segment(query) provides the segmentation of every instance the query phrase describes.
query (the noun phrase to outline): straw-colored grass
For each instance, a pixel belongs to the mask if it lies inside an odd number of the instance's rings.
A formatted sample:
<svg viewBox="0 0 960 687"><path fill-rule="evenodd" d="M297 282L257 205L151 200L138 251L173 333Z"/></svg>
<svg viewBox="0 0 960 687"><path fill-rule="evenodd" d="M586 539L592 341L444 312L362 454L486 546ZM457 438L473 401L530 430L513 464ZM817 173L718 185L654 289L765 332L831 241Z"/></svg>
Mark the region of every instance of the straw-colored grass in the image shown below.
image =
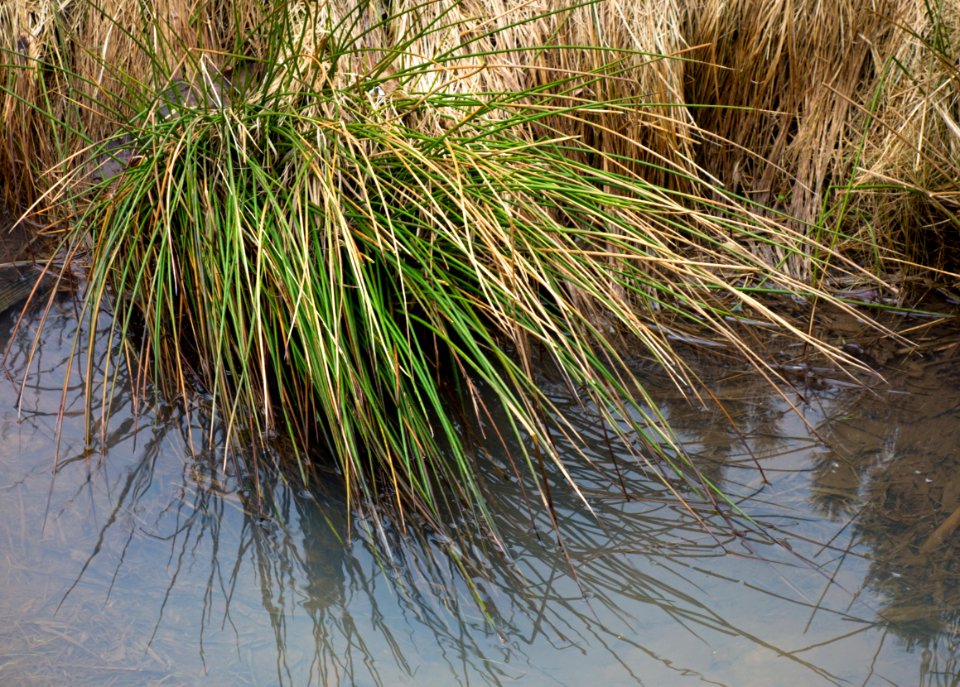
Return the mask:
<svg viewBox="0 0 960 687"><path fill-rule="evenodd" d="M449 93L523 93L568 78L562 90L567 102L616 102L626 107L544 123L585 139L591 147L643 164L649 182L682 187L685 174L701 170L728 190L783 211L800 222L858 239L867 239L876 254L885 246L921 263L944 255L925 227L945 227L955 214L956 144L956 0L859 2L674 0L594 1L574 5L545 2L509 3L487 0L409 3L389 12L384 3L316 2L278 3L164 0L149 5L103 0L14 0L0 5L0 46L6 65L0 102L5 143L0 152L4 199L23 208L59 182L60 174L47 171L84 148L84 136L98 142L127 123L140 101L130 95L156 93L173 77L196 83L205 69L230 68L240 55L256 63L281 57L266 28L280 13L306 28L288 59L322 61L323 38L331 27L354 45L353 64L343 64L331 75L340 81L377 71L388 94L398 85L392 74L434 59L443 69L422 71L418 82L403 85L424 93L437 86ZM770 256L800 278L811 275L801 252ZM857 188L856 200L837 201L837 188ZM949 239L935 228L936 240Z"/></svg>
<svg viewBox="0 0 960 687"><path fill-rule="evenodd" d="M902 39L877 68L881 78L865 108L868 115L857 153L859 163L851 173L848 195L843 196L832 222L852 224L860 242L870 249L875 271L898 278L919 273L928 282L927 266L960 271L957 249L960 244L960 65L957 60L960 41L960 2L933 2L913 5L913 11L899 14L895 30Z"/></svg>
<svg viewBox="0 0 960 687"><path fill-rule="evenodd" d="M834 244L841 241L856 252L868 246L876 258L909 258L937 268L946 255L924 236L931 228L949 223L949 207L960 173L955 152L960 132L954 125L957 86L956 49L960 3L952 0L918 3L896 0L868 3L834 0L827 2L687 2L687 37L691 44L704 46L689 65L686 95L704 143L697 158L706 170L723 181L724 185L809 225L816 237ZM800 253L789 260L791 271L802 279L811 268ZM857 190L852 196L837 191L848 186Z"/></svg>

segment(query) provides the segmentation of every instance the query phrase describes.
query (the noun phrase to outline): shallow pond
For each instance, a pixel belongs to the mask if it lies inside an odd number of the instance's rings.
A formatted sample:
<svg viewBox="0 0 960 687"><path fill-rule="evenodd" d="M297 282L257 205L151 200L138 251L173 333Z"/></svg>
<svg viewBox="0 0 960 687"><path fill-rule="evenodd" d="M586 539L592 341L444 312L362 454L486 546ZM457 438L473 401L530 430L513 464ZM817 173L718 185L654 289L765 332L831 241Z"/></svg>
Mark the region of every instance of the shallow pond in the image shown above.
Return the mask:
<svg viewBox="0 0 960 687"><path fill-rule="evenodd" d="M348 520L336 489L307 495L282 484L261 485L275 496L270 514L256 515L254 481L226 461L201 412L136 406L124 375L115 386L84 378L75 349L76 306L66 299L49 316L20 392L41 313L34 311L14 335L12 314L0 318L0 343L10 346L0 408L0 685L635 685L960 685L960 532L953 532L950 518L960 516L960 367L950 344L933 360L905 363L865 389L812 374L780 398L755 379L730 372L713 387L737 422L734 431L721 413L662 394L665 411L707 474L738 498L741 508L780 541L772 545L743 522L737 535L715 522L698 523L638 470L620 464L622 477L641 498L625 501L616 486L580 474L595 514L559 488L555 495L575 576L544 519L524 507L523 485L490 477L514 568L494 563L481 575L466 577L443 556L448 543L428 537L375 531L362 516ZM84 452L85 385L96 391L90 424L98 451ZM556 398L589 429L593 420L558 388ZM103 326L95 366L104 371L108 329ZM614 461L598 429L596 461ZM472 599L470 584L486 604L486 618Z"/></svg>

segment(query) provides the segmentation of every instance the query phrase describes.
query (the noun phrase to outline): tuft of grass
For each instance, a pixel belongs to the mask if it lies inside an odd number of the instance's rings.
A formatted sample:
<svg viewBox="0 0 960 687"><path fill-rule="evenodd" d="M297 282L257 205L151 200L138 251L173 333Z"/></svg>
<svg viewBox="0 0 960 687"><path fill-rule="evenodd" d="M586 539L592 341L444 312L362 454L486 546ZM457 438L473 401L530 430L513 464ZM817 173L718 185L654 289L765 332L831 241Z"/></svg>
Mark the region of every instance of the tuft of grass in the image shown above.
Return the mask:
<svg viewBox="0 0 960 687"><path fill-rule="evenodd" d="M589 462L588 438L566 419L537 381L541 370L554 368L646 475L665 481L683 501L686 486L723 498L686 457L628 365L632 355L647 354L698 403L701 388L673 344L711 339L730 346L773 382L777 372L743 332L743 323L774 326L840 363L856 364L797 326L763 295L781 292L851 310L826 290L830 279L873 279L806 224L777 211L824 206L823 186L850 168L837 147L860 112L848 102L863 86L865 47L848 48L847 32L883 22L842 2L840 35L822 25L824 8L804 25L786 2L768 3L744 33L731 32L726 5L665 1L662 8L589 0L568 6L431 0L397 9L380 2L189 3L173 0L112 10L101 3L77 0L42 14L0 8L0 27L11 27L2 91L6 115L0 168L31 158L22 185L6 187L7 196L60 208L72 219L62 250L89 261L86 315L110 310L141 388L153 381L168 395L202 395L227 428L228 444L283 445L297 479L309 485L319 464L331 459L353 503L446 529L463 513L496 531L486 503L475 431L510 448L513 473L534 475L543 507L552 514L549 472L559 472L576 492L571 463ZM807 31L819 41L805 53L770 27ZM26 30L35 38L27 55L16 41ZM823 73L838 58L843 69Z"/></svg>
<svg viewBox="0 0 960 687"><path fill-rule="evenodd" d="M155 94L134 117L132 127L99 149L127 152L123 172L100 182L69 240L71 253L90 247L88 310L95 313L113 302L119 337L141 343L136 366L170 393L189 394L198 380L234 442L286 440L300 480L308 484L319 455L329 451L354 503L387 506L402 520L411 513L444 531L451 513L465 513L496 531L487 508L471 427L511 447L512 471L536 476L543 507L552 512L548 470L570 477L569 461L587 460L586 440L537 384L538 369L552 365L636 462L635 467L672 486L678 477L714 499L720 494L699 476L649 401L626 361L637 349L654 356L678 384L697 394L697 381L671 344L692 329L713 331L773 377L772 368L738 336L735 322L745 316L773 323L833 356L835 352L798 329L754 294L756 286L805 293L807 288L764 262L753 248L761 243L788 252L805 240L689 174L658 164L653 174L678 176L676 184L660 185L639 174L646 166L600 142L616 136L602 121L635 118L638 102L585 99L570 90L620 79L621 61L590 70L553 68L554 80L516 91L465 91L462 74L488 68L462 64L460 52L439 39L431 51L394 37L393 49L370 49L371 35L403 24L405 13L368 26L367 6L334 20L290 12L272 24L274 53L261 67L252 88L225 94L211 78ZM421 41L450 32L449 18L442 12L409 34ZM604 136L571 135L585 127Z"/></svg>

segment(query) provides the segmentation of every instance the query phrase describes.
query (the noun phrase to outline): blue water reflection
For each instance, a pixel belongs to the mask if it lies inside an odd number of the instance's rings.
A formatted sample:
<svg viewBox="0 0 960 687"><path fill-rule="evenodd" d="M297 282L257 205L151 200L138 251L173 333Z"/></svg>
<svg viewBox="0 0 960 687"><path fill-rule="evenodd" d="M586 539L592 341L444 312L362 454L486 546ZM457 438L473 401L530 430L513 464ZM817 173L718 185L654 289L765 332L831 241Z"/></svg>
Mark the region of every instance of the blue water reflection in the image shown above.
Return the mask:
<svg viewBox="0 0 960 687"><path fill-rule="evenodd" d="M0 685L507 685L917 685L955 685L956 633L950 623L952 597L950 564L941 562L919 602L893 582L901 568L918 580L936 553L905 563L895 527L873 505L870 479L922 439L890 424L934 415L923 407L844 388L788 392L788 400L803 407L805 421L757 381L727 379L714 386L739 423L735 432L717 412L665 397L664 407L711 478L742 498L741 507L782 542L774 546L742 519L733 534L721 519L700 524L637 467L621 462L621 476L639 498L624 499L617 485L598 481L588 469L577 473L594 514L555 477L555 506L567 539L565 555L542 512L528 503L529 487L501 477L496 454L482 458L513 567L498 560L467 575L445 554L453 544L419 531L376 530L370 517L345 513L344 500L333 483L306 493L266 473L247 474L225 455L199 404L186 409L132 397L130 374L122 365L115 384L102 381L126 354L101 320L90 372L86 368L86 335L77 336L77 307L69 299L56 303L35 343L42 312L34 310L15 334L9 314L0 321L0 341L11 343L0 405ZM944 387L911 387L913 397L937 398L939 434L960 439L960 396L940 369ZM591 413L567 398L568 408L588 432ZM598 428L595 461L610 461ZM949 450L926 439L927 455ZM89 420L83 395L93 389Z"/></svg>

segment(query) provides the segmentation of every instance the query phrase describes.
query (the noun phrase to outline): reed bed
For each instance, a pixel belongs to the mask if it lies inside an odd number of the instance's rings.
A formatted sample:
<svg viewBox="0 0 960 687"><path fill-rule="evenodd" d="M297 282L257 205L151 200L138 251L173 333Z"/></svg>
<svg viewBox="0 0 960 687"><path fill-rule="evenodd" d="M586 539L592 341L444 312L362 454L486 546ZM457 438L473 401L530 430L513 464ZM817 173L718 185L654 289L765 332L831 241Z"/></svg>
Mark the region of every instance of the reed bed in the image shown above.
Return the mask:
<svg viewBox="0 0 960 687"><path fill-rule="evenodd" d="M944 235L955 231L957 166L956 94L957 90L956 47L960 4L953 0L918 3L889 0L869 3L834 0L827 2L688 2L686 35L692 45L704 46L689 65L686 98L693 110L703 142L697 161L729 190L736 190L763 205L781 210L816 239L851 250L873 252L875 272L885 274L891 287L899 286L890 275L903 269L905 258L919 263L920 268L945 266ZM782 257L798 279L810 276L811 265L800 252ZM898 264L880 267L881 258Z"/></svg>
<svg viewBox="0 0 960 687"><path fill-rule="evenodd" d="M890 289L870 270L890 263L939 266L944 253L921 238L930 222L942 232L955 220L956 74L948 58L955 33L948 7L908 3L796 2L587 1L580 4L425 1L421 3L163 1L148 5L82 0L14 2L0 8L3 191L8 202L68 225L60 249L70 263L88 262L87 313L111 310L141 386L153 383L169 395L202 396L236 443L284 447L285 463L306 484L323 461L332 462L355 503L448 529L451 514L465 513L494 530L477 470L485 441L509 448L509 472L536 474L543 506L550 512L553 473L575 488L568 462L587 460L584 439L537 383L548 370L564 379L640 469L672 486L677 497L723 497L687 460L628 365L631 355L646 354L697 403L709 397L675 349L676 342L724 345L775 382L776 371L743 333L743 322L774 327L843 364L857 364L792 322L766 294L844 306L830 291L859 281ZM870 217L901 219L897 231L880 232Z"/></svg>

